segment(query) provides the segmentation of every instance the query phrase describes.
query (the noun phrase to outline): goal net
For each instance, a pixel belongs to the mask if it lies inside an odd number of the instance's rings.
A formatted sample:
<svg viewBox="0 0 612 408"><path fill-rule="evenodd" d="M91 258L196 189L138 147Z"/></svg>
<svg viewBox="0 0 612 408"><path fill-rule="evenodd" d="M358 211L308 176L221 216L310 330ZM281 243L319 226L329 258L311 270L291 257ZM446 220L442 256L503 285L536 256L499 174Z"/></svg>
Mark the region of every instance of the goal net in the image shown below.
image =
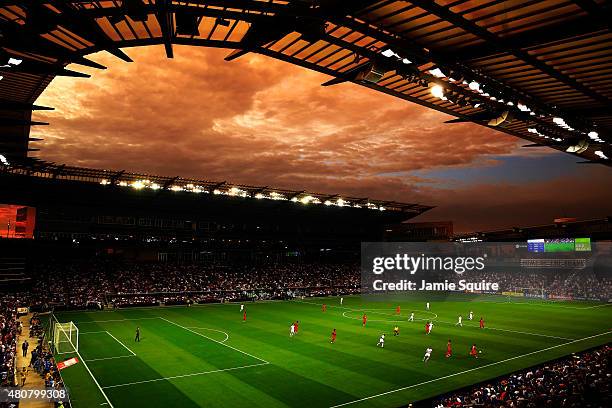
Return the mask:
<svg viewBox="0 0 612 408"><path fill-rule="evenodd" d="M52 332L53 334L53 343L55 354L65 354L74 352L78 352L79 333L79 329L72 321L63 323L54 319Z"/></svg>

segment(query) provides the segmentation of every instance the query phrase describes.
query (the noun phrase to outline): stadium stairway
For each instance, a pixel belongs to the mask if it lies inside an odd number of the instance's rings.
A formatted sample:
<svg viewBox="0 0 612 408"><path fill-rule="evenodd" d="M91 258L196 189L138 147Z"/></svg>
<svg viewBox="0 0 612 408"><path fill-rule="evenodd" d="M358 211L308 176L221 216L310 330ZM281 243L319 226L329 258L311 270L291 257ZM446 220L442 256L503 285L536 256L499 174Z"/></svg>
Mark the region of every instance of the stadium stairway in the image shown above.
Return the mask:
<svg viewBox="0 0 612 408"><path fill-rule="evenodd" d="M16 364L16 367L18 372L17 379L21 385L21 371L23 367L27 367L27 372L25 386L21 389L45 389L45 384L43 379L32 367L28 367L30 362L32 348L36 347L37 338L30 338L29 322L32 315L28 314L20 318L22 325L22 333L18 337ZM51 402L31 400L25 400L19 402L19 408L54 408L55 404ZM30 346L26 357L22 357L22 351L21 347L25 339L27 339Z"/></svg>

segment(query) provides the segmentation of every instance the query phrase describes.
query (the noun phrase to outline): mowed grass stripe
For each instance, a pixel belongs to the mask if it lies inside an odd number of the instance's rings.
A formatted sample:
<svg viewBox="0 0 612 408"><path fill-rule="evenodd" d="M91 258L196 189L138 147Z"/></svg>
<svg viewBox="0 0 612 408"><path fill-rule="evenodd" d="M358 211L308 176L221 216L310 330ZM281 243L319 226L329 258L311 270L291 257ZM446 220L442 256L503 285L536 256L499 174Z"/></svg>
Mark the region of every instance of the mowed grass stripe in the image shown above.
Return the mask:
<svg viewBox="0 0 612 408"><path fill-rule="evenodd" d="M424 322L400 323L401 333L397 339L391 335L392 322L370 322L362 329L360 320L343 317L341 312L361 308L381 309L379 317L393 318L395 306L400 303L403 319L413 310L419 315L425 304L419 300L375 302L355 297L345 297L344 307L340 309L338 298L314 299L310 303L284 302L246 303L248 320L243 324L238 304L215 305L186 308L129 309L113 312L67 314L63 320L114 321L99 323L84 323L87 330L109 330L122 341L124 337L131 341L137 324L143 329L143 340L152 334L146 326L162 317L186 327L202 327L224 331L230 334L226 344L271 362L267 365L108 389L108 394L115 407L175 407L167 393L175 393L179 406L279 407L284 406L326 407L443 377L563 343L558 337L583 337L591 335L610 319L610 309L606 307L582 310L549 307L533 309L509 303L502 304L467 301L432 302L432 309L443 321L454 322L459 312L465 316L472 309L477 320L482 312L489 326L512 330L551 335L547 337L437 323L431 336L424 336ZM593 345L605 343L610 338L598 338L583 343L560 347L455 376L368 401L368 406L395 406L443 392ZM214 357L198 353L198 345L183 337L185 332L198 342L207 342L233 352L232 350L181 328L169 326L157 330L156 337L146 340L155 344L149 367L159 377L165 376L159 366L179 356L183 361L181 367L193 369L193 373L208 371ZM91 363L97 378L120 377L113 384L126 383L125 378L135 377L129 364L118 372L116 365ZM473 343L484 349L481 360L467 358L467 348ZM426 345L433 345L435 355L430 364L424 365L421 360ZM289 324L297 319L301 322L298 336L289 339ZM453 339L455 355L450 359L443 358L448 338ZM388 333L385 350L374 347L382 331ZM337 344L329 344L331 329L338 328ZM226 336L213 337L211 333L191 329L220 341ZM330 306L323 314L319 304L325 302ZM235 361L235 357L225 356L223 362ZM140 352L126 342L129 347L140 357ZM76 408L95 405L76 404Z"/></svg>

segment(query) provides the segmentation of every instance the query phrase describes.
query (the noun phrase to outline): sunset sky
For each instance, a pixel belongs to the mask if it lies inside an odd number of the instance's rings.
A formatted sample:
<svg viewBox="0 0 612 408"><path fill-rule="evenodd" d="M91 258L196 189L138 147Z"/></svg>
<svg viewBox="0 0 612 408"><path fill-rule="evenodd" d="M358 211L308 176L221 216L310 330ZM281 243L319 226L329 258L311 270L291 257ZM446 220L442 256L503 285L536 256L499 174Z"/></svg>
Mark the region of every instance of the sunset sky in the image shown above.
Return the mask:
<svg viewBox="0 0 612 408"><path fill-rule="evenodd" d="M438 206L414 221L453 220L456 231L477 231L510 226L550 223L557 216L592 218L612 215L612 168L574 163L580 159L543 149L521 149L522 140L472 124L443 124L452 117L354 84L320 87L330 77L259 55L248 55L230 63L222 60L230 51L178 46L173 60L166 59L162 47L126 49L135 62L130 64L102 52L91 57L110 69L102 71L73 66L76 70L93 74L91 79L56 78L36 103L55 107L56 111L35 113L35 120L49 121L51 126L34 128L32 136L45 138L38 157L59 163L234 182L419 203Z"/></svg>

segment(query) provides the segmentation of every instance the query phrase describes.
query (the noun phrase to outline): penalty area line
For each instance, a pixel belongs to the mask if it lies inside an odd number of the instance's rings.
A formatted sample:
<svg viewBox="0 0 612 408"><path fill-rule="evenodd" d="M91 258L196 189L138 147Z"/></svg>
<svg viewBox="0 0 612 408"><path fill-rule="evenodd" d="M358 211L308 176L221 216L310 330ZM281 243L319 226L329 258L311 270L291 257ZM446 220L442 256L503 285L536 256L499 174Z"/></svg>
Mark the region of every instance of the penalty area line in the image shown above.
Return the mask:
<svg viewBox="0 0 612 408"><path fill-rule="evenodd" d="M158 318L171 324L181 328L199 336L222 345L238 352L246 355L255 359L263 362L269 364L269 362L261 358L255 356L244 351L238 349L225 343L207 336L197 332L184 326L162 317Z"/></svg>
<svg viewBox="0 0 612 408"><path fill-rule="evenodd" d="M248 368L252 367L268 365L268 361L263 363L259 363L248 365L236 367L206 371L180 375L159 378L155 379L138 381L134 382L113 385L102 387L105 389L123 387L141 384L168 380L188 377L204 375L209 374Z"/></svg>
<svg viewBox="0 0 612 408"><path fill-rule="evenodd" d="M572 344L582 341L610 334L612 331L608 331L595 335L586 337L543 349L524 354L481 366L448 375L434 379L388 391L359 399L331 406L330 408L336 408L354 404L398 392L414 388L446 379L494 366L525 357Z"/></svg>

